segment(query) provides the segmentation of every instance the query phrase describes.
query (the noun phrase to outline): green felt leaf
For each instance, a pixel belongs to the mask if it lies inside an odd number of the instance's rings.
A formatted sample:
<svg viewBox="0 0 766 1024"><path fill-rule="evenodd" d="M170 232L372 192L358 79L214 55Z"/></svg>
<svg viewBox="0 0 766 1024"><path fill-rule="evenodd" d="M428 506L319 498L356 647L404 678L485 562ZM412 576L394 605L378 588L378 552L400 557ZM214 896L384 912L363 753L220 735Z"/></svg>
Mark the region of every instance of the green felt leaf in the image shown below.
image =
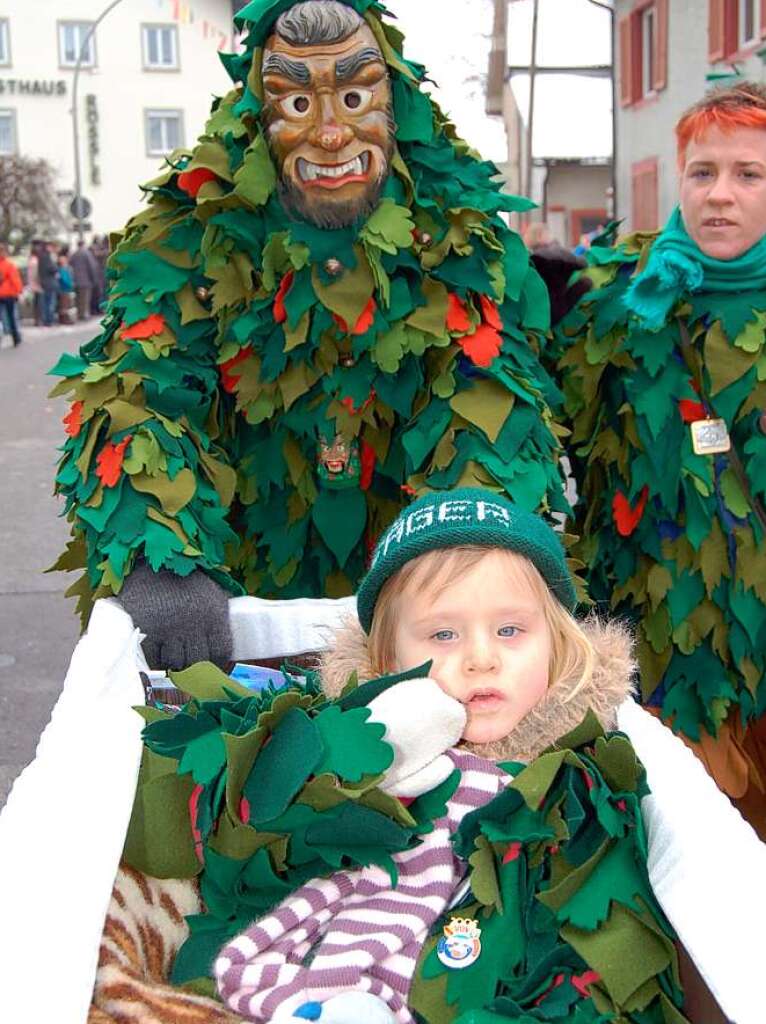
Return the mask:
<svg viewBox="0 0 766 1024"><path fill-rule="evenodd" d="M646 884L637 864L636 854L631 843L617 842L601 849L584 865L574 870L560 883L538 896L542 903L555 910L559 919L581 929L592 932L607 919L613 899L639 912L641 908L635 897L646 893Z"/></svg>
<svg viewBox="0 0 766 1024"><path fill-rule="evenodd" d="M476 899L485 906L492 907L502 914L502 903L495 865L494 851L484 836L479 836L476 841L476 848L473 854L469 857L471 889Z"/></svg>
<svg viewBox="0 0 766 1024"><path fill-rule="evenodd" d="M728 509L739 518L744 518L750 513L750 505L742 490L739 480L733 469L728 468L721 474L720 483L721 493Z"/></svg>
<svg viewBox="0 0 766 1024"><path fill-rule="evenodd" d="M243 791L250 804L249 822L253 824L261 824L276 818L283 813L309 776L315 771L323 752L321 736L316 725L301 708L292 708L284 716L274 730L269 743L262 748L244 785Z"/></svg>
<svg viewBox="0 0 766 1024"><path fill-rule="evenodd" d="M242 164L234 176L235 192L247 204L252 207L263 206L276 186L277 175L264 137L260 133L247 149Z"/></svg>
<svg viewBox="0 0 766 1024"><path fill-rule="evenodd" d="M653 976L667 969L671 961L672 946L654 933L639 921L636 915L619 904L614 904L610 916L611 928L591 932L583 931L571 926L563 926L561 934L583 958L589 966L600 974L602 982L611 997L619 1004L626 1002L638 988ZM636 949L641 951L640 958L636 956Z"/></svg>
<svg viewBox="0 0 766 1024"><path fill-rule="evenodd" d="M324 752L315 770L316 775L326 772L332 773L345 780L358 783L364 775L376 775L387 770L393 762L393 750L383 739L386 729L382 723L366 722L371 713L368 707L344 711L334 704L321 712L314 720L324 745Z"/></svg>
<svg viewBox="0 0 766 1024"><path fill-rule="evenodd" d="M123 859L134 868L156 878L192 878L200 872L201 865L195 853L188 807L193 785L192 779L169 774L148 781L137 790L123 852Z"/></svg>
<svg viewBox="0 0 766 1024"><path fill-rule="evenodd" d="M191 741L186 747L179 763L178 770L179 774L190 773L195 783L203 785L209 784L215 780L226 761L226 750L222 739L218 730L211 730Z"/></svg>
<svg viewBox="0 0 766 1024"><path fill-rule="evenodd" d="M462 417L477 426L484 432L491 443L495 443L515 404L515 396L498 382L488 380L478 382L472 387L455 394L450 400L450 407Z"/></svg>
<svg viewBox="0 0 766 1024"><path fill-rule="evenodd" d="M512 783L513 788L521 794L530 809L535 810L540 807L563 764L570 754L567 750L560 750L554 753L545 754L535 759L533 763L516 776Z"/></svg>
<svg viewBox="0 0 766 1024"><path fill-rule="evenodd" d="M730 343L720 324L716 322L706 334L704 346L704 359L711 383L710 395L714 396L749 372L759 357L756 352L749 352L734 346Z"/></svg>
<svg viewBox="0 0 766 1024"><path fill-rule="evenodd" d="M364 494L355 488L335 491L330 489L320 491L312 508L311 514L312 520L324 542L336 556L339 565L343 567L358 544L362 542L362 538L367 519L367 507Z"/></svg>
<svg viewBox="0 0 766 1024"><path fill-rule="evenodd" d="M410 247L412 243L412 233L416 227L410 211L407 207L398 206L392 199L383 198L360 232L360 239L365 242L393 255L400 249Z"/></svg>
<svg viewBox="0 0 766 1024"><path fill-rule="evenodd" d="M631 743L627 738L620 736L607 737L597 737L594 748L594 760L608 785L616 792L636 792L639 779L642 775L642 770Z"/></svg>
<svg viewBox="0 0 766 1024"><path fill-rule="evenodd" d="M198 662L184 670L168 673L175 686L183 692L189 694L198 700L227 700L231 694L241 697L252 697L252 691L237 682L211 662Z"/></svg>

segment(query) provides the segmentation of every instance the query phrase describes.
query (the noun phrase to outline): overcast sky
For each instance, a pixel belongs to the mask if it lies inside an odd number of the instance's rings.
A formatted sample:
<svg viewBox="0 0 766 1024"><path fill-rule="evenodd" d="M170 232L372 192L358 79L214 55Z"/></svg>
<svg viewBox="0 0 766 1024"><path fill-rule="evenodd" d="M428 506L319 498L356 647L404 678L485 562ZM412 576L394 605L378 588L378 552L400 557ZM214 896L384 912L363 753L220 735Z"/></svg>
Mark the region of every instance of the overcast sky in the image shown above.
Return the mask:
<svg viewBox="0 0 766 1024"><path fill-rule="evenodd" d="M503 161L506 157L506 143L502 120L485 115L485 86L493 17L493 0L384 0L406 37L405 54L426 64L436 84L435 95L444 109L452 116L461 134L488 159ZM534 150L536 156L605 156L611 153L611 85L609 80L572 76L539 76L536 83L536 104ZM543 65L609 64L610 58L610 18L608 13L585 0L540 0L537 61ZM509 64L527 64L530 56L532 0L515 0L509 6ZM513 76L513 92L525 118L529 95L528 76Z"/></svg>

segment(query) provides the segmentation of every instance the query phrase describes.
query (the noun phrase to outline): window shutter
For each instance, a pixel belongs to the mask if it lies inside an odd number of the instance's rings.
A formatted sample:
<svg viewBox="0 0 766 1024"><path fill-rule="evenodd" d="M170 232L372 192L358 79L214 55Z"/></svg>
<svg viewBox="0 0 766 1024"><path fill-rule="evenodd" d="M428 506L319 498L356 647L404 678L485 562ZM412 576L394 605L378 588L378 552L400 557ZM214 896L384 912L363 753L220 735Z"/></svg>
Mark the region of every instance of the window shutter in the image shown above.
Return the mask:
<svg viewBox="0 0 766 1024"><path fill-rule="evenodd" d="M761 38L766 38L766 0L760 0L760 32Z"/></svg>
<svg viewBox="0 0 766 1024"><path fill-rule="evenodd" d="M621 106L629 106L633 100L633 67L632 24L633 20L629 14L620 20L618 25L619 37L620 69L620 100Z"/></svg>
<svg viewBox="0 0 766 1024"><path fill-rule="evenodd" d="M650 158L633 165L631 169L632 201L632 229L636 231L654 231L659 227L658 190L658 163L657 158Z"/></svg>
<svg viewBox="0 0 766 1024"><path fill-rule="evenodd" d="M652 84L656 92L663 89L667 86L668 70L668 30L669 4L668 0L655 0L656 47L654 80Z"/></svg>
<svg viewBox="0 0 766 1024"><path fill-rule="evenodd" d="M709 20L708 31L709 44L708 51L709 62L713 62L723 59L725 52L725 0L709 0L709 7L708 16Z"/></svg>

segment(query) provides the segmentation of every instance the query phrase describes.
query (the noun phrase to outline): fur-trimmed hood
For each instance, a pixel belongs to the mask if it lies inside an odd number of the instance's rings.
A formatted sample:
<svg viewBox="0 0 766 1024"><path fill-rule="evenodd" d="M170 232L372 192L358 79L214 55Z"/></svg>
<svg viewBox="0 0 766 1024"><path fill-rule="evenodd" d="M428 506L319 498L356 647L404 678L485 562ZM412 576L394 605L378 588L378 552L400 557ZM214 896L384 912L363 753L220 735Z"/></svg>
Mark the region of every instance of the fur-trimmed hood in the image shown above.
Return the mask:
<svg viewBox="0 0 766 1024"><path fill-rule="evenodd" d="M580 622L596 652L591 679L578 690L579 679L562 679L550 688L541 702L525 716L515 729L506 737L488 744L465 744L466 749L495 761L512 760L528 762L581 722L589 708L593 710L604 728L608 730L615 728L617 707L632 694L635 665L632 652L633 640L627 627L617 621L605 622L592 617ZM322 659L320 667L324 691L330 696L337 697L354 671L362 683L374 677L368 646L368 638L357 620L349 618L335 634L330 648Z"/></svg>

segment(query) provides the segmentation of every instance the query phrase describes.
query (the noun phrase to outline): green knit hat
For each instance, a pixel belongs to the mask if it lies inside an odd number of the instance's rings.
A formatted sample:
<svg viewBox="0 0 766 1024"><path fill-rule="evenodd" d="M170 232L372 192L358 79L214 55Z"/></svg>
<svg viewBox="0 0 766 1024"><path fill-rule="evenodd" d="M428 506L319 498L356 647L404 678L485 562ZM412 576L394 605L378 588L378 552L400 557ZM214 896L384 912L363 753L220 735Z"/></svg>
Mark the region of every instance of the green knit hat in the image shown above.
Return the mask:
<svg viewBox="0 0 766 1024"><path fill-rule="evenodd" d="M380 539L374 551L371 566L361 583L357 595L358 617L365 631L369 633L378 596L385 582L408 562L429 551L467 545L475 545L507 549L528 558L538 570L560 602L571 611L575 610L577 599L574 584L566 562L563 547L557 535L539 515L524 510L497 493L479 488L460 488L452 491L428 493L403 510Z"/></svg>

